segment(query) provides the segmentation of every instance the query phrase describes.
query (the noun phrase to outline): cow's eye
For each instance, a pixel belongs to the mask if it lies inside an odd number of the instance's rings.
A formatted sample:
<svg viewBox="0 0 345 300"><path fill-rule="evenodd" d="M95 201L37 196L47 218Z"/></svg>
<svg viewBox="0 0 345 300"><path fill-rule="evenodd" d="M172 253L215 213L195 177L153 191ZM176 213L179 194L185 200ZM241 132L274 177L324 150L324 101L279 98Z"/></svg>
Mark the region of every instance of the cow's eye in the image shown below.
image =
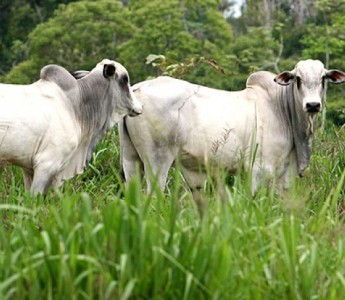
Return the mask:
<svg viewBox="0 0 345 300"><path fill-rule="evenodd" d="M302 83L302 81L301 77L297 76L296 78L297 84L297 86L299 89Z"/></svg>
<svg viewBox="0 0 345 300"><path fill-rule="evenodd" d="M120 77L120 83L123 85L128 85L129 79L127 74L123 75Z"/></svg>

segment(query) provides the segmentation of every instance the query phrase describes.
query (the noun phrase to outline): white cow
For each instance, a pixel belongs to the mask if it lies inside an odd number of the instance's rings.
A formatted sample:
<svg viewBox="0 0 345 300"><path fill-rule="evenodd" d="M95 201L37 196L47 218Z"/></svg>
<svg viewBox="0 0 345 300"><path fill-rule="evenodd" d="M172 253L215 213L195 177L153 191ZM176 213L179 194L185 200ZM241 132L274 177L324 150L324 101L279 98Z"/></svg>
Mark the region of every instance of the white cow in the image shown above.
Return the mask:
<svg viewBox="0 0 345 300"><path fill-rule="evenodd" d="M130 89L128 73L124 67L117 62L105 59L84 77L78 80L62 67L55 65L48 65L41 69L40 80L32 84L25 85L0 84L0 166L7 163L19 166L24 170L25 187L33 194L44 193L50 185L57 187L61 185L62 181L83 172L87 166L97 141L125 115L139 115L142 111L142 106Z"/></svg>
<svg viewBox="0 0 345 300"><path fill-rule="evenodd" d="M291 72L287 71L277 75L264 71L254 73L248 78L245 90L231 92L213 89L168 77L160 77L133 85L134 92L143 105L143 114L136 118L125 117L119 124L120 135L121 161L126 181L136 174L136 165L142 168L146 175L148 189L152 189L150 175L156 175L161 189L165 187L168 171L174 161L178 159L187 183L192 188L200 188L206 178L205 172L200 171L200 165L210 164L223 167L234 172L243 164L245 170L252 171L252 192L254 193L259 183L274 178L279 180L279 187L288 188L291 176L302 175L310 160L312 138L317 122L317 114L322 108L322 98L325 80L335 83L345 82L345 73L338 70L326 70L321 62L316 60L307 60L299 62Z"/></svg>

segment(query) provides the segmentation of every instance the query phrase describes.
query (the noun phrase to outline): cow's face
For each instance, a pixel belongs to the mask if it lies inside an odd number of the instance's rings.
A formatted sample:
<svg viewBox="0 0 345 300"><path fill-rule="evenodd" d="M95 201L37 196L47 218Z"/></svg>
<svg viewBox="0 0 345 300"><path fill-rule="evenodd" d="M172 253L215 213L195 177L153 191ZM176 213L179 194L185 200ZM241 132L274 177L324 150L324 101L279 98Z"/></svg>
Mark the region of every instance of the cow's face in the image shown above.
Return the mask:
<svg viewBox="0 0 345 300"><path fill-rule="evenodd" d="M338 70L325 70L323 63L317 60L305 60L298 63L292 71L285 71L276 76L275 81L276 82L281 85L288 85L293 84L293 89L296 100L300 103L304 111L310 114L318 113L322 108L322 99L325 79L333 83L341 83L345 81L345 73Z"/></svg>
<svg viewBox="0 0 345 300"><path fill-rule="evenodd" d="M103 76L108 79L109 79L111 83L111 87L114 91L114 111L112 117L113 121L116 122L125 115L136 116L142 113L142 105L131 90L129 76L127 70L119 63L113 61L107 60L103 60Z"/></svg>

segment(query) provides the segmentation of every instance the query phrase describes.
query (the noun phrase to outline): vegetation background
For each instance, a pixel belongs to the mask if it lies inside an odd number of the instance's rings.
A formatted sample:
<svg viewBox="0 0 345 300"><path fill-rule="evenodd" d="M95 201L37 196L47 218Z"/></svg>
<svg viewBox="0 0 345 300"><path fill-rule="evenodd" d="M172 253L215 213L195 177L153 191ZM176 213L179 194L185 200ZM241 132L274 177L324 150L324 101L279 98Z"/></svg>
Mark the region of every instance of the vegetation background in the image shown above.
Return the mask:
<svg viewBox="0 0 345 300"><path fill-rule="evenodd" d="M122 183L119 170L118 135L115 128L98 146L89 169L83 174L65 183L61 190L50 190L45 197L33 197L25 192L20 171L14 167L7 167L0 171L0 299L319 299L343 299L345 295L344 177L345 155L345 132L341 127L345 122L345 87L333 85L328 89L326 130L317 132L311 165L305 177L298 180L286 195L278 196L272 187L260 190L254 198L249 194L246 173L230 179L226 174L220 173L216 183L211 179L202 192L206 204L201 217L177 167L170 173L168 190L163 194L159 190L145 196L141 182L135 179L126 188ZM75 1L61 0L1 0L0 8L0 82L29 83L38 79L40 68L49 63L59 64L70 70L89 69L105 57L120 61L129 71L132 83L165 73L204 85L230 90L242 89L249 74L256 70L269 70L275 72L292 69L298 60L308 58L320 59L329 68L345 69L345 0L244 0L240 16L234 17L232 10L235 0L122 0Z"/></svg>
<svg viewBox="0 0 345 300"><path fill-rule="evenodd" d="M167 1L153 0L109 0L87 1L53 0L2 0L0 4L0 78L2 82L21 83L30 83L37 79L42 66L51 63L59 64L70 70L81 69L89 69L105 57L116 59L124 64L130 72L133 83L144 80L151 76L156 76L166 71L166 67L172 65L168 71L172 72L173 65L183 63L183 69L179 68L173 75L201 84L229 90L242 89L249 74L257 70L269 70L275 72L292 69L298 60L309 58L320 59L329 68L345 69L343 55L345 48L345 0L242 0L241 16L233 17L234 0L171 0ZM345 124L344 91L341 87L332 87L328 94L329 120L339 125ZM159 66L147 62L147 58L150 54L159 55L154 61Z"/></svg>

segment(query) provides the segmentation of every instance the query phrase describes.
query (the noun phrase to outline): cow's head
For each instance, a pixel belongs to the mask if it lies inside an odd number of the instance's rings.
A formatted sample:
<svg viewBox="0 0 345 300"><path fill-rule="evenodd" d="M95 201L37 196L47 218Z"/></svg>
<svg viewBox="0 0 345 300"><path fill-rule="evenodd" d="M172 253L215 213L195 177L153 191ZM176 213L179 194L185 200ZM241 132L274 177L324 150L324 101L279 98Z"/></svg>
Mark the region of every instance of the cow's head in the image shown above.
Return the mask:
<svg viewBox="0 0 345 300"><path fill-rule="evenodd" d="M109 80L112 88L114 90L116 99L115 104L115 108L113 116L115 120L113 121L117 122L119 117L121 118L126 115L136 116L142 113L142 105L131 90L130 83L129 75L125 67L119 63L111 60L105 59L100 64L103 68L103 76Z"/></svg>
<svg viewBox="0 0 345 300"><path fill-rule="evenodd" d="M287 86L288 85L293 84L293 88L295 97L302 106L304 111L310 114L314 114L322 110L322 99L325 79L333 83L343 83L345 80L345 73L338 70L326 70L323 63L317 60L307 60L298 62L294 69L291 71L285 71L279 74L275 77L274 81L281 85Z"/></svg>
<svg viewBox="0 0 345 300"><path fill-rule="evenodd" d="M96 90L103 89L103 94L111 96L110 103L108 102L109 106L103 108L106 110L104 114L109 116L109 127L111 127L123 117L127 115L132 116L136 116L142 113L142 104L140 103L131 89L129 80L129 76L126 68L119 63L108 59L104 59L91 71L80 70L72 72L70 72L73 77L78 80L83 80L84 78L88 78L91 73L96 72L102 74L102 76L108 80L109 86L106 88L102 87L97 84L92 88ZM94 105L98 105L97 100Z"/></svg>

